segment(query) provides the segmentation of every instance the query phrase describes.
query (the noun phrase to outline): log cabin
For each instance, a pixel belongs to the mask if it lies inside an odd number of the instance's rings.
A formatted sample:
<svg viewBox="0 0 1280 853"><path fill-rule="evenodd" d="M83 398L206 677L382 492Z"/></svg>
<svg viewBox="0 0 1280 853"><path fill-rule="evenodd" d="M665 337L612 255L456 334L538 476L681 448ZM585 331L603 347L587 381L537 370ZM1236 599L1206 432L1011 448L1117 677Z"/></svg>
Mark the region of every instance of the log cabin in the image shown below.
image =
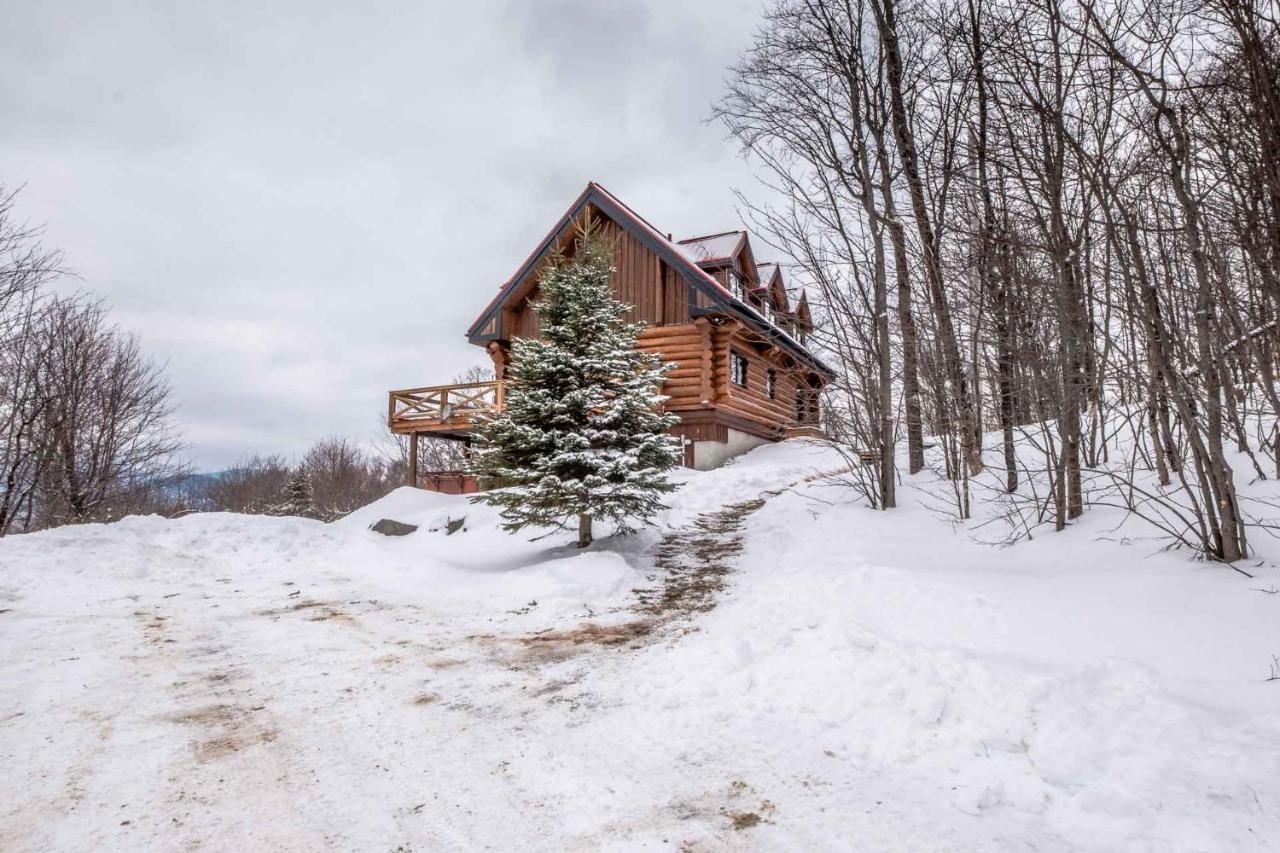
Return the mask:
<svg viewBox="0 0 1280 853"><path fill-rule="evenodd" d="M586 214L596 223L596 234L612 249L614 272L611 284L615 298L631 306L625 320L645 324L636 345L673 365L662 391L668 398L664 407L681 418L671 431L683 441L685 465L704 471L758 445L791 437L819 435L819 394L834 374L807 346L813 327L807 299L803 293L792 304L778 263L758 263L747 231L739 230L677 240L660 231L594 181L587 186L466 331L469 343L484 348L494 364L494 380L390 391L388 409L389 429L410 437L410 483L452 493L477 491L478 485L462 472L427 472L420 478L416 462L419 435L470 442L477 415L502 410L511 340L539 335L538 316L531 306L539 298L538 276L555 253L571 256L576 223Z"/></svg>

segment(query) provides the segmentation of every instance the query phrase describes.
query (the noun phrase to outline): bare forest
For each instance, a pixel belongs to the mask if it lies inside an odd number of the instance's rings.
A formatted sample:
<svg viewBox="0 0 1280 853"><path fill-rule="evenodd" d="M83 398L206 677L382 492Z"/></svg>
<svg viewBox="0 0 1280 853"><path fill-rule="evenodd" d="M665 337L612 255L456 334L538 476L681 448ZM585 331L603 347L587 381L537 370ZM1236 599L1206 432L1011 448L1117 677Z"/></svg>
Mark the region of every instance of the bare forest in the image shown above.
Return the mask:
<svg viewBox="0 0 1280 853"><path fill-rule="evenodd" d="M977 489L989 490L1006 510L1011 540L1041 526L1062 529L1097 503L1120 504L1158 527L1169 540L1226 563L1249 556L1249 535L1271 531L1266 510L1241 497L1240 485L1280 474L1276 372L1280 299L1280 57L1276 3L1251 1L935 0L781 0L737 65L715 113L784 201L751 207L758 226L799 263L798 273L820 293L826 341L843 375L828 410L828 431L861 465L857 476L872 505L892 508L904 477L933 464L950 485L951 513L970 518Z"/></svg>

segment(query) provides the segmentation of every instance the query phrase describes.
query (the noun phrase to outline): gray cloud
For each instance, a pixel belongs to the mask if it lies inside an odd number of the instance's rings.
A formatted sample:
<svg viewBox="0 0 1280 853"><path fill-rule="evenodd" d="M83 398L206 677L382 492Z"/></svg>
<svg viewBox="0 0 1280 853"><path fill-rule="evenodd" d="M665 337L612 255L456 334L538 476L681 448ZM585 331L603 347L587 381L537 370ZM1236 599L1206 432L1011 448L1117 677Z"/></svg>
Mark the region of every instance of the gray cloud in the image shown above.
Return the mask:
<svg viewBox="0 0 1280 853"><path fill-rule="evenodd" d="M389 388L440 382L485 356L462 339L466 326L588 180L597 179L661 227L684 234L735 226L732 190L751 181L718 127L703 124L725 72L758 20L754 1L601 3L572 0L510 4L317 3L124 4L86 1L11 7L0 40L0 181L25 185L25 215L48 223L47 240L65 250L85 289L110 301L121 324L139 333L148 351L167 364L180 405L179 420L197 464L218 468L249 452L294 451L327 433L372 436Z"/></svg>

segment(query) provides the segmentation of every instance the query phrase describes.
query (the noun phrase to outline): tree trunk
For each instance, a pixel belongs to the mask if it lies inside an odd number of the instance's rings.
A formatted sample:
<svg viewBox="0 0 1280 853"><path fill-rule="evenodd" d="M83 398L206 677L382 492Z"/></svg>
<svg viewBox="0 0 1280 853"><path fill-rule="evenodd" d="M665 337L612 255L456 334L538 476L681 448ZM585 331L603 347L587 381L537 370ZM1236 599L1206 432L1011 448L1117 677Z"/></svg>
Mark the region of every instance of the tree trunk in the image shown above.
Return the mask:
<svg viewBox="0 0 1280 853"><path fill-rule="evenodd" d="M896 289L896 310L902 341L902 391L908 451L908 473L913 475L924 469L923 424L919 383L918 350L918 334L913 313L908 253L906 234L894 201L893 176L886 145L880 129L874 129L872 135L876 144L876 155L880 180L881 199L893 254Z"/></svg>
<svg viewBox="0 0 1280 853"><path fill-rule="evenodd" d="M974 475L983 468L981 453L974 440L976 424L971 395L958 343L944 281L936 232L926 199L914 136L906 110L903 75L903 61L899 44L894 0L876 0L871 4L883 48L893 129L902 162L902 169L908 188L921 245L931 303L937 323L937 336L949 393L957 410L955 427L959 434L959 464L966 465Z"/></svg>
<svg viewBox="0 0 1280 853"><path fill-rule="evenodd" d="M588 547L593 542L592 531L592 516L588 513L580 513L578 517L578 538L577 547L582 548Z"/></svg>
<svg viewBox="0 0 1280 853"><path fill-rule="evenodd" d="M996 218L988 170L988 124L989 102L980 6L971 0L968 7L973 42L972 59L975 75L978 121L975 143L975 156L983 216L978 238L977 270L983 290L991 295L997 356L999 419L1001 425L1003 454L1006 471L1005 489L1011 494L1018 489L1018 471L1014 439L1013 384L1012 375L1014 355L1010 325L1007 286L1010 269L1003 256L1008 253L995 243Z"/></svg>

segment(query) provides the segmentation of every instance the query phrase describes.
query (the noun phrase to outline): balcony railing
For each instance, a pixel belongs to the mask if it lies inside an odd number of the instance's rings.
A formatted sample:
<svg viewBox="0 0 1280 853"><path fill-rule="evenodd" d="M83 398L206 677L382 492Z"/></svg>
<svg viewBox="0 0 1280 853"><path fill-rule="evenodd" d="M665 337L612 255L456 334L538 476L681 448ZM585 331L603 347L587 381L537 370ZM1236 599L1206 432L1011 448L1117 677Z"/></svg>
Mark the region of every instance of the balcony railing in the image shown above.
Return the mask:
<svg viewBox="0 0 1280 853"><path fill-rule="evenodd" d="M465 434L472 430L478 416L501 412L504 404L505 383L501 381L488 381L407 389L389 392L388 422L392 431L398 433L431 432L449 434Z"/></svg>

